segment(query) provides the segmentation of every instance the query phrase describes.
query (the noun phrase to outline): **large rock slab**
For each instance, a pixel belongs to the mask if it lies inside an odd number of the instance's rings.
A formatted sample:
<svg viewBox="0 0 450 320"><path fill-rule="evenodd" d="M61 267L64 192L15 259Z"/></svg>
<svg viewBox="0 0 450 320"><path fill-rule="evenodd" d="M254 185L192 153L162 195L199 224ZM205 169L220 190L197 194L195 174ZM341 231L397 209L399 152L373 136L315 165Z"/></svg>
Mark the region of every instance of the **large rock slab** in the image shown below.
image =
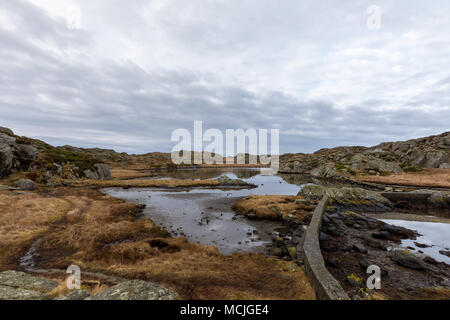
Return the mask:
<svg viewBox="0 0 450 320"><path fill-rule="evenodd" d="M138 280L133 280L118 284L102 292L92 296L86 300L173 300L177 299L178 295L174 292L162 286L155 283Z"/></svg>
<svg viewBox="0 0 450 320"><path fill-rule="evenodd" d="M100 164L95 164L94 166L97 172L99 179L104 180L110 180L111 178L111 169L109 165L98 163Z"/></svg>
<svg viewBox="0 0 450 320"><path fill-rule="evenodd" d="M0 273L0 285L4 286L8 286L13 288L17 288L36 291L43 292L50 292L58 286L58 282L49 279L36 277L23 272L13 271L5 271Z"/></svg>
<svg viewBox="0 0 450 320"><path fill-rule="evenodd" d="M322 165L312 170L311 171L311 175L314 177L333 179L342 180L350 180L353 178L352 177L349 172L344 169L339 170L334 163L327 163L329 164Z"/></svg>
<svg viewBox="0 0 450 320"><path fill-rule="evenodd" d="M68 300L75 301L84 300L90 296L90 292L86 290L74 290L72 291L66 295L58 298L55 300Z"/></svg>
<svg viewBox="0 0 450 320"><path fill-rule="evenodd" d="M19 288L15 288L13 287L0 285L0 300L48 300L51 298L50 297L43 293L38 291Z"/></svg>
<svg viewBox="0 0 450 320"><path fill-rule="evenodd" d="M105 164L97 163L99 164L95 164L93 168L84 170L84 175L88 178L94 180L110 180L111 178L111 167Z"/></svg>
<svg viewBox="0 0 450 320"><path fill-rule="evenodd" d="M391 252L389 256L392 260L406 268L418 270L423 270L427 269L426 263L420 258L417 256L406 250L398 250Z"/></svg>
<svg viewBox="0 0 450 320"><path fill-rule="evenodd" d="M12 148L8 145L10 144L2 143L0 140L0 177L5 175L9 172L12 167L13 161L13 155Z"/></svg>
<svg viewBox="0 0 450 320"><path fill-rule="evenodd" d="M368 190L360 188L342 187L344 188L328 188L317 185L306 185L297 195L302 196L309 200L318 200L326 194L329 198L330 203L349 209L356 210L381 211L389 210L392 206L392 203L378 192Z"/></svg>

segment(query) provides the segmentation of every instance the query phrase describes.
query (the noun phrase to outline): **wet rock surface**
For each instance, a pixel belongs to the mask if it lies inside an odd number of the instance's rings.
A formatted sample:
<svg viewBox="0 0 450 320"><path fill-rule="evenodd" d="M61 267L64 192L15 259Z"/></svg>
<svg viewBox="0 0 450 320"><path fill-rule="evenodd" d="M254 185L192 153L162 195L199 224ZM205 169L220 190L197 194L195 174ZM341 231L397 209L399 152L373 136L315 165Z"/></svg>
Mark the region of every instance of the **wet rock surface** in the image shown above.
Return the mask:
<svg viewBox="0 0 450 320"><path fill-rule="evenodd" d="M369 291L372 293L376 292L387 298L396 299L439 298L439 296L431 296L424 288L441 288L449 290L450 266L425 255L400 248L401 239L416 239L419 235L416 231L387 224L363 213L353 212L330 206L323 217L320 239L321 250L328 269L331 273L341 284L351 297L356 295L360 298L366 298ZM366 282L369 276L367 268L373 265L380 267L382 289L373 291L366 289Z"/></svg>

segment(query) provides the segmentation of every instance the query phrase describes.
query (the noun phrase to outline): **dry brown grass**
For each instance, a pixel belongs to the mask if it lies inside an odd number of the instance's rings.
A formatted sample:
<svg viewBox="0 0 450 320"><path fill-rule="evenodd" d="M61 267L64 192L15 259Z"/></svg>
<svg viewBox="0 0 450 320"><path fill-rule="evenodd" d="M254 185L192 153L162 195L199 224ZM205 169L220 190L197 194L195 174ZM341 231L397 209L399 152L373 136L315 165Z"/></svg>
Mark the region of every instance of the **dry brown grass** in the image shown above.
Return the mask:
<svg viewBox="0 0 450 320"><path fill-rule="evenodd" d="M187 187L214 187L219 185L219 182L216 180L178 180L174 179L170 180L94 180L84 179L86 180L69 181L65 181L69 184L76 187L85 187L87 186L100 188L117 187L130 188L137 187L135 188L146 187L164 188Z"/></svg>
<svg viewBox="0 0 450 320"><path fill-rule="evenodd" d="M19 258L37 237L42 239L39 249L39 268L64 268L71 264L79 265L82 269L118 275L127 278L133 279L137 278L159 282L177 291L182 298L193 299L314 299L314 293L305 276L302 268L298 268L294 271L287 271L289 263L253 254L234 254L231 260L220 254L215 247L191 243L184 238L172 238L149 219L136 219L138 206L102 194L96 190L61 188L56 190L50 195L0 193L0 217L1 243L0 270L16 269ZM56 295L62 294L57 290Z"/></svg>
<svg viewBox="0 0 450 320"><path fill-rule="evenodd" d="M380 183L386 184L399 185L411 186L430 187L443 187L450 188L450 169L424 169L423 171L414 173L406 173L387 176L379 176L361 175L356 178L361 181Z"/></svg>
<svg viewBox="0 0 450 320"><path fill-rule="evenodd" d="M148 173L144 173L136 170L124 169L113 169L115 168L111 169L111 175L113 179L133 179L137 178L148 177L149 175Z"/></svg>
<svg viewBox="0 0 450 320"><path fill-rule="evenodd" d="M5 270L12 266L16 266L18 258L24 254L35 238L49 230L52 224L62 219L71 206L69 202L64 199L56 198L47 198L36 194L28 193L11 193L3 190L0 194L0 270Z"/></svg>
<svg viewBox="0 0 450 320"><path fill-rule="evenodd" d="M294 221L303 220L305 216L311 214L313 207L307 203L303 197L299 196L284 196L272 195L270 196L248 196L236 202L233 206L233 210L244 215L255 214L257 219L284 220Z"/></svg>

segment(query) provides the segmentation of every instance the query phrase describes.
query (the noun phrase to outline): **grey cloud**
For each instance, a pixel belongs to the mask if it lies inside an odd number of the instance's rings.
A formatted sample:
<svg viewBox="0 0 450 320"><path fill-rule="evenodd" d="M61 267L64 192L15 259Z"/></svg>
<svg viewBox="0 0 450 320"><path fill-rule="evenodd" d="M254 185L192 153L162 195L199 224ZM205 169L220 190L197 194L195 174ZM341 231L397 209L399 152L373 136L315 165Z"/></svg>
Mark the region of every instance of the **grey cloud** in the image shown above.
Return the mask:
<svg viewBox="0 0 450 320"><path fill-rule="evenodd" d="M283 6L274 2L203 2L171 2L154 13L155 21L143 17L148 1L132 1L124 8L120 0L107 7L105 2L80 2L88 17L96 16L98 20L87 22L97 27L78 30L68 30L63 19L51 17L43 10L23 1L8 1L0 7L11 16L16 30L0 29L0 110L3 114L1 125L11 127L21 134L43 139L57 145L98 146L130 152L169 151L173 144L170 140L171 131L177 128L192 129L194 120L204 120L204 128L280 128L281 152L311 152L323 147L342 145L372 145L387 140L398 140L447 131L450 117L449 64L443 56L449 48L439 36L431 32L440 26L429 23L420 28L408 15L421 15L422 4L403 1L398 6L384 0L380 2L386 11L386 24L399 38L412 27L422 32L429 32L431 45L417 56L409 51L413 47L386 34L379 35L369 34L365 26L365 3L352 1L345 5L332 5L310 1L292 1ZM110 50L110 36L126 44L130 42L140 46L150 57L145 60L119 57L130 52L119 47ZM430 57L440 65L433 65L431 60L413 72L407 70L398 77L391 69L398 65L403 67L402 56L416 59ZM438 13L434 5L422 12L422 23ZM405 15L405 25L395 24L394 16ZM158 54L158 49L176 53L175 58ZM371 67L360 68L357 63L368 60ZM408 5L408 14L403 13L401 4ZM370 49L359 56L357 48ZM348 49L357 54L356 58L344 52ZM442 55L434 50L437 45L442 49ZM390 60L395 52L401 56L397 59ZM154 57L163 64L152 63ZM305 60L300 59L308 49ZM104 44L107 49L98 51Z"/></svg>

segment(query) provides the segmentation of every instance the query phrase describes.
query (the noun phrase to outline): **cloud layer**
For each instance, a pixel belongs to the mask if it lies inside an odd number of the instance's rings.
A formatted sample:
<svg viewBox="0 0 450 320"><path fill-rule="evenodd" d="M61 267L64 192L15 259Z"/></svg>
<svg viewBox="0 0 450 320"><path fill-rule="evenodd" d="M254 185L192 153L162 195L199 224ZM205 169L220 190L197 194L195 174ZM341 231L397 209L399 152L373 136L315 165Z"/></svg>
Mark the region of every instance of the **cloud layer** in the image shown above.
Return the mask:
<svg viewBox="0 0 450 320"><path fill-rule="evenodd" d="M55 145L99 146L129 152L170 151L174 143L170 141L171 132L178 128L192 129L194 120L203 120L205 128L280 128L280 152L311 152L323 147L342 145L371 145L387 140L398 140L440 133L450 129L450 20L447 15L450 5L449 1L376 1L382 12L380 30L368 30L366 9L373 1L347 1L343 3L309 1L178 1L135 1L103 0L89 1L13 0L0 4L0 97L1 125L13 128L17 133L43 139Z"/></svg>

